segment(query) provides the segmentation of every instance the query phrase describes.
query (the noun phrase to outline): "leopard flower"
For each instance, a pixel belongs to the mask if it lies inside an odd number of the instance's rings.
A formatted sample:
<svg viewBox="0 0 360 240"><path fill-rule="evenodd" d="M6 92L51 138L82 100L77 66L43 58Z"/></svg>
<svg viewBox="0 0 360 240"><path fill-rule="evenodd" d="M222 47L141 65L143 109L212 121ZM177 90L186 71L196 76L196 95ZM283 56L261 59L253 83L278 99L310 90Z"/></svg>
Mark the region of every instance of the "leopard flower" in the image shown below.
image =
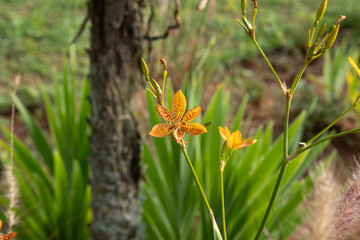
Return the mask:
<svg viewBox="0 0 360 240"><path fill-rule="evenodd" d="M16 232L13 232L2 236L0 236L0 240L10 240L14 238L16 234ZM2 221L0 219L0 230L2 226Z"/></svg>
<svg viewBox="0 0 360 240"><path fill-rule="evenodd" d="M234 132L232 134L226 125L225 129L219 126L219 132L222 138L227 142L227 146L231 149L233 150L237 150L253 144L257 142L257 140L256 139L250 140L253 138L247 138L243 140L241 138L241 134L239 130L237 130Z"/></svg>
<svg viewBox="0 0 360 240"><path fill-rule="evenodd" d="M184 137L185 132L190 135L197 135L202 134L207 132L207 129L203 125L196 123L188 123L195 119L201 112L201 107L197 106L190 110L185 113L187 104L185 96L182 93L180 89L176 93L172 101L171 107L171 111L159 104L155 107L157 112L163 120L168 123L161 123L154 126L150 132L149 135L156 137L163 137L167 136L172 133L175 140L178 144Z"/></svg>

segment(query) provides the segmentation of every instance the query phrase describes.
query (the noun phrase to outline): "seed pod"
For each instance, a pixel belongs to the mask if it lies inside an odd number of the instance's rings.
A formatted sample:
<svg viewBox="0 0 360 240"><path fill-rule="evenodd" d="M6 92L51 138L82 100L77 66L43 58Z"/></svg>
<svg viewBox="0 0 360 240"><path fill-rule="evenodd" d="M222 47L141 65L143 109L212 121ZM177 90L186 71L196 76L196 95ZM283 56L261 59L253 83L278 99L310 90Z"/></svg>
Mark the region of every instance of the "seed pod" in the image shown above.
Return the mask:
<svg viewBox="0 0 360 240"><path fill-rule="evenodd" d="M327 5L327 0L323 0L321 4L318 9L316 16L316 20L319 21L321 20L325 12Z"/></svg>

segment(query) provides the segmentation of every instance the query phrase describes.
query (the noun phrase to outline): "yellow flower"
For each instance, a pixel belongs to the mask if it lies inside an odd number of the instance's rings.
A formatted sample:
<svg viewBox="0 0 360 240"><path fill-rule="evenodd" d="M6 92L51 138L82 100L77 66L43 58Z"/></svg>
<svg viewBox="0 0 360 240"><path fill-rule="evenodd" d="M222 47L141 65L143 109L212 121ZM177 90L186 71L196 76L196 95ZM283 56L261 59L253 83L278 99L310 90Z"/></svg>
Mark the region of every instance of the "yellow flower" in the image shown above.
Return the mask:
<svg viewBox="0 0 360 240"><path fill-rule="evenodd" d="M1 236L0 235L0 240L10 240L14 238L16 234L16 232L12 232L12 233ZM2 221L0 219L0 230L2 226Z"/></svg>
<svg viewBox="0 0 360 240"><path fill-rule="evenodd" d="M219 126L219 132L224 141L227 141L227 145L230 149L235 150L237 150L253 144L257 142L257 139L251 140L253 138L247 138L243 140L241 138L241 134L239 130L237 130L234 132L232 134L226 125L225 129Z"/></svg>
<svg viewBox="0 0 360 240"><path fill-rule="evenodd" d="M350 57L348 57L348 59L350 63L357 73L360 78L360 70L358 66L356 64L354 60Z"/></svg>
<svg viewBox="0 0 360 240"><path fill-rule="evenodd" d="M163 120L170 123L163 123L155 125L150 132L149 135L156 137L163 137L167 136L172 133L175 140L178 144L184 137L184 133L191 135L197 135L208 132L207 130L203 125L196 123L188 123L195 119L199 114L201 112L201 108L197 106L190 110L185 113L187 103L185 98L180 89L175 95L172 101L171 111L161 105L156 105L156 110L160 116Z"/></svg>

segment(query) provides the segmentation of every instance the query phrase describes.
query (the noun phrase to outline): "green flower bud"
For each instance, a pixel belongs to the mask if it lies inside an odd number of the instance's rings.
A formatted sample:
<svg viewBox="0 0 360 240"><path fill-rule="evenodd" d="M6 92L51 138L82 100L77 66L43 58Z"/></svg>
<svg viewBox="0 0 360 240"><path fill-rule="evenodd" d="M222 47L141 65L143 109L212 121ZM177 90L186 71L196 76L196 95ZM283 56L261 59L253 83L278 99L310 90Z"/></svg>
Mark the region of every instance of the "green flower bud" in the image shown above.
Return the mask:
<svg viewBox="0 0 360 240"><path fill-rule="evenodd" d="M241 8L242 10L246 10L247 4L246 0L241 0Z"/></svg>
<svg viewBox="0 0 360 240"><path fill-rule="evenodd" d="M315 29L318 25L319 23L319 21L317 20L315 20L314 25L313 25Z"/></svg>
<svg viewBox="0 0 360 240"><path fill-rule="evenodd" d="M317 39L319 39L323 34L325 30L327 24L325 23L324 23L319 30L317 34Z"/></svg>
<svg viewBox="0 0 360 240"><path fill-rule="evenodd" d="M327 49L331 48L331 47L335 41L338 34L338 32L340 25L338 24L336 24L335 28L330 32L328 36L324 45L325 49Z"/></svg>
<svg viewBox="0 0 360 240"><path fill-rule="evenodd" d="M327 0L323 0L321 4L318 9L316 16L316 20L319 21L321 20L325 12L327 5Z"/></svg>
<svg viewBox="0 0 360 240"><path fill-rule="evenodd" d="M142 72L145 77L149 76L149 71L145 61L142 57L141 59L141 66Z"/></svg>
<svg viewBox="0 0 360 240"><path fill-rule="evenodd" d="M157 80L153 79L152 80L151 82L155 89L156 94L158 97L160 101L160 97L162 96L162 91L159 85L156 81Z"/></svg>
<svg viewBox="0 0 360 240"><path fill-rule="evenodd" d="M332 27L331 25L328 31L329 35L336 27L336 25L332 25Z"/></svg>

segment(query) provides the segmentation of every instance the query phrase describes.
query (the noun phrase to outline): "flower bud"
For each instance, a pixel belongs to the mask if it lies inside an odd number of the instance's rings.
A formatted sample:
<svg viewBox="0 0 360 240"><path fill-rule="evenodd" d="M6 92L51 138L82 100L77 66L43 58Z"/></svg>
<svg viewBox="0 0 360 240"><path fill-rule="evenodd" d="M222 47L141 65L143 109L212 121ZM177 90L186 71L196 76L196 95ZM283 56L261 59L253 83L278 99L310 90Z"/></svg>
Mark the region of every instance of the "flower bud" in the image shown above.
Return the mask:
<svg viewBox="0 0 360 240"><path fill-rule="evenodd" d="M335 41L340 27L340 22L345 19L346 19L346 16L341 15L339 19L338 20L335 25L331 26L329 30L329 34L325 43L324 46L325 49L329 49L332 46Z"/></svg>
<svg viewBox="0 0 360 240"><path fill-rule="evenodd" d="M241 8L242 10L246 10L247 4L246 0L241 0Z"/></svg>
<svg viewBox="0 0 360 240"><path fill-rule="evenodd" d="M321 20L325 12L327 5L327 0L323 0L321 4L318 9L316 16L316 20L319 21Z"/></svg>
<svg viewBox="0 0 360 240"><path fill-rule="evenodd" d="M149 71L145 61L142 57L141 60L141 66L142 72L145 77L148 76L149 76Z"/></svg>
<svg viewBox="0 0 360 240"><path fill-rule="evenodd" d="M326 26L326 23L324 23L319 30L317 34L317 39L321 39L320 38L323 34L325 30Z"/></svg>
<svg viewBox="0 0 360 240"><path fill-rule="evenodd" d="M331 48L331 47L335 41L337 36L340 25L338 24L336 24L332 31L328 34L330 35L328 36L324 45L324 48L327 49Z"/></svg>
<svg viewBox="0 0 360 240"><path fill-rule="evenodd" d="M154 85L155 91L158 97L161 97L162 95L162 91L159 85L154 78L153 80L152 78L152 82L151 80L153 87Z"/></svg>

